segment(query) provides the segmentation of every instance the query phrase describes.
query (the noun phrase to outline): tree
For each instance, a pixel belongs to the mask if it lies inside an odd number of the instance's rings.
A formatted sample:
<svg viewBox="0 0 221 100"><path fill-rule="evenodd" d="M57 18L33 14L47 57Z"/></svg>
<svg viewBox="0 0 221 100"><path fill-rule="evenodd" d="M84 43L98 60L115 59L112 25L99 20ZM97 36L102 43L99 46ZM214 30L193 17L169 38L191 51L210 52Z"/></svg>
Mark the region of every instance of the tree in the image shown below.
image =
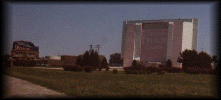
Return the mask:
<svg viewBox="0 0 221 100"><path fill-rule="evenodd" d="M166 63L166 67L172 67L172 62L169 58Z"/></svg>
<svg viewBox="0 0 221 100"><path fill-rule="evenodd" d="M134 59L132 63L132 66L136 67L137 65L137 61Z"/></svg>
<svg viewBox="0 0 221 100"><path fill-rule="evenodd" d="M99 68L100 65L99 56L96 50L95 52L93 49L91 50L89 51L91 52L87 51L85 52L83 56L83 58L82 62L83 60L82 64L83 62L82 66L87 66L85 65L89 66L93 66L93 69ZM79 57L76 61L76 64L79 64L80 62L79 58L80 59Z"/></svg>
<svg viewBox="0 0 221 100"><path fill-rule="evenodd" d="M83 66L87 65L90 66L90 60L89 62L90 56L90 55L88 51L86 51L83 56L83 65L82 63Z"/></svg>
<svg viewBox="0 0 221 100"><path fill-rule="evenodd" d="M121 59L121 54L119 53L115 53L110 55L109 64L115 66L122 66L123 64L123 59Z"/></svg>
<svg viewBox="0 0 221 100"><path fill-rule="evenodd" d="M211 68L212 58L207 53L203 52L203 51L198 54L197 55L197 51L193 50L187 50L186 48L186 50L181 53L180 52L180 57L178 57L177 62L182 63L182 67L183 69L187 69L188 67L192 67L207 68Z"/></svg>
<svg viewBox="0 0 221 100"><path fill-rule="evenodd" d="M83 60L81 56L78 56L76 60L76 65L84 66L83 65Z"/></svg>
<svg viewBox="0 0 221 100"><path fill-rule="evenodd" d="M107 68L108 66L106 57L104 57L101 62L101 64L100 68Z"/></svg>
<svg viewBox="0 0 221 100"><path fill-rule="evenodd" d="M185 69L189 67L194 67L198 66L198 62L197 57L198 59L197 55L198 57L197 51L193 50L187 50L186 48L186 50L181 53L180 52L180 57L178 57L177 62L182 63L182 68Z"/></svg>
<svg viewBox="0 0 221 100"><path fill-rule="evenodd" d="M89 64L90 66L94 66L94 50L92 49L90 49L89 54Z"/></svg>
<svg viewBox="0 0 221 100"><path fill-rule="evenodd" d="M93 52L95 51L91 52L90 59L91 57L90 62L91 62L91 66L95 67L94 68L94 69L99 68L100 64L98 52L97 51Z"/></svg>
<svg viewBox="0 0 221 100"><path fill-rule="evenodd" d="M217 58L217 56L215 55L212 56L212 61L214 62L214 66L216 66L218 61Z"/></svg>
<svg viewBox="0 0 221 100"><path fill-rule="evenodd" d="M206 53L202 51L202 53L201 51L198 55L198 67L203 68L207 68L211 69L211 66L212 60L211 56Z"/></svg>

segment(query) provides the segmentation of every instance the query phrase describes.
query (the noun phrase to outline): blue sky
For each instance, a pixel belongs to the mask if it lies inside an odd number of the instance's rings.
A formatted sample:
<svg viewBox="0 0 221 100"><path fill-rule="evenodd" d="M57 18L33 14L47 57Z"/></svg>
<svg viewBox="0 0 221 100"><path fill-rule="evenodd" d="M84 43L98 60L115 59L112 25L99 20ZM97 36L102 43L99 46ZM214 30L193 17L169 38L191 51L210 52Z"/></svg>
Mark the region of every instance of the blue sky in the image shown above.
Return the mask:
<svg viewBox="0 0 221 100"><path fill-rule="evenodd" d="M36 3L8 3L8 26L7 24L9 38L7 45L7 53L11 54L10 53L12 46L13 41L20 40L31 41L37 46L39 46L40 57L46 56L69 55L77 55L82 54L89 49L89 45L101 45L99 54L104 55L109 59L110 54L117 53L115 52L121 53L121 47L122 31L123 21L128 20L135 20L162 19L169 18L167 19L190 18L199 18L198 48L198 52L204 51L211 55L217 54L215 52L216 41L214 41L215 37L215 30L212 23L217 23L213 20L214 14L212 13L213 7L213 2L205 3L176 3L172 4L166 3L151 3L147 2L139 3L124 3L126 4L118 3L69 3Z"/></svg>

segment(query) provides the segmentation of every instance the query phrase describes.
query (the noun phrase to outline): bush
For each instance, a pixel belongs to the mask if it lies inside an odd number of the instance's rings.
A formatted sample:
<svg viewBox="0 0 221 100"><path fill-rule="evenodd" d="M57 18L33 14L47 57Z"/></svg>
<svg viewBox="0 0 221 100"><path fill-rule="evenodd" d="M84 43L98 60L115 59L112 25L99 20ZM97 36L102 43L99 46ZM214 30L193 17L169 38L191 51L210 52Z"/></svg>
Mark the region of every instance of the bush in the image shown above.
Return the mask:
<svg viewBox="0 0 221 100"><path fill-rule="evenodd" d="M149 66L150 67L146 67L144 68L145 72L151 73L155 73L158 69L157 67Z"/></svg>
<svg viewBox="0 0 221 100"><path fill-rule="evenodd" d="M190 67L186 69L185 70L186 73L195 74L200 74L200 68L196 67Z"/></svg>
<svg viewBox="0 0 221 100"><path fill-rule="evenodd" d="M172 62L169 58L166 63L166 67L172 67Z"/></svg>
<svg viewBox="0 0 221 100"><path fill-rule="evenodd" d="M210 73L210 74L217 75L217 70L216 69L212 69Z"/></svg>
<svg viewBox="0 0 221 100"><path fill-rule="evenodd" d="M100 65L98 69L100 72L102 69L102 67Z"/></svg>
<svg viewBox="0 0 221 100"><path fill-rule="evenodd" d="M132 65L133 66L137 66L137 64L138 64L136 60L133 60Z"/></svg>
<svg viewBox="0 0 221 100"><path fill-rule="evenodd" d="M151 72L150 71L146 71L146 74L151 74Z"/></svg>
<svg viewBox="0 0 221 100"><path fill-rule="evenodd" d="M135 65L137 66L124 67L124 70L126 74L138 74L147 73L148 74L156 72L157 68L158 67L151 67L153 66L146 67L140 64Z"/></svg>
<svg viewBox="0 0 221 100"><path fill-rule="evenodd" d="M109 71L110 68L108 67L106 67L106 71Z"/></svg>
<svg viewBox="0 0 221 100"><path fill-rule="evenodd" d="M200 74L211 74L212 72L212 70L208 68L200 68Z"/></svg>
<svg viewBox="0 0 221 100"><path fill-rule="evenodd" d="M131 71L132 67L125 67L123 68L125 73L127 74L131 74Z"/></svg>
<svg viewBox="0 0 221 100"><path fill-rule="evenodd" d="M73 67L72 65L63 65L63 69L66 71L72 71Z"/></svg>
<svg viewBox="0 0 221 100"><path fill-rule="evenodd" d="M174 67L164 67L163 69L169 73L181 73L182 72L182 68Z"/></svg>
<svg viewBox="0 0 221 100"><path fill-rule="evenodd" d="M84 69L82 66L78 65L77 65L73 67L73 71L83 71Z"/></svg>
<svg viewBox="0 0 221 100"><path fill-rule="evenodd" d="M161 70L157 71L157 74L165 74L165 71L164 70Z"/></svg>
<svg viewBox="0 0 221 100"><path fill-rule="evenodd" d="M160 64L159 67L167 67L164 65Z"/></svg>
<svg viewBox="0 0 221 100"><path fill-rule="evenodd" d="M143 65L139 64L138 64L132 68L136 69L134 70L144 70L145 67Z"/></svg>
<svg viewBox="0 0 221 100"><path fill-rule="evenodd" d="M157 74L164 74L165 72L165 67L163 68L157 68L156 70Z"/></svg>
<svg viewBox="0 0 221 100"><path fill-rule="evenodd" d="M139 64L137 64L137 66L124 67L124 70L126 74L140 74L145 73L144 66L143 66Z"/></svg>
<svg viewBox="0 0 221 100"><path fill-rule="evenodd" d="M129 66L131 67L125 67L123 68L126 74L134 74L134 70L133 66Z"/></svg>
<svg viewBox="0 0 221 100"><path fill-rule="evenodd" d="M118 72L117 69L113 69L113 73L116 74Z"/></svg>
<svg viewBox="0 0 221 100"><path fill-rule="evenodd" d="M92 72L93 71L93 67L91 66L85 65L87 66L84 66L85 73L86 72Z"/></svg>

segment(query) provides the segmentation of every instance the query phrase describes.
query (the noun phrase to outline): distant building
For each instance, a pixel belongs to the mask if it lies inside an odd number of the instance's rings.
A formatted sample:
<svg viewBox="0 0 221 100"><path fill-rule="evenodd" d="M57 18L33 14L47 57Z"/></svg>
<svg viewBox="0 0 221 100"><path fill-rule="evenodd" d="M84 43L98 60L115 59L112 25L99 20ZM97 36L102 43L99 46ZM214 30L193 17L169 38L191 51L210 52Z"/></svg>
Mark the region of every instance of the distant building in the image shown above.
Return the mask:
<svg viewBox="0 0 221 100"><path fill-rule="evenodd" d="M33 67L33 63L36 62L36 61L39 57L39 47L36 47L32 42L26 41L20 40L22 41L15 41L13 42L13 46L11 51L11 55L13 63L13 65L19 66L25 64L32 63L31 67L32 65Z"/></svg>
<svg viewBox="0 0 221 100"><path fill-rule="evenodd" d="M142 64L148 66L154 63L159 64L166 64L166 62L169 58L171 60L174 67L181 67L181 64L177 62L177 58L179 57L180 53L186 49L193 50L193 49L197 51L197 45L198 23L198 19L193 18L195 19L171 19L149 20L141 20L127 21L123 21L122 41L121 56L123 59L123 67L131 66L132 62L134 59L138 61Z"/></svg>
<svg viewBox="0 0 221 100"><path fill-rule="evenodd" d="M61 58L62 64L65 65L76 65L76 62L77 56L66 55L62 55Z"/></svg>
<svg viewBox="0 0 221 100"><path fill-rule="evenodd" d="M71 65L76 65L76 60L78 56L70 55L62 55L58 56L45 56L44 60L43 58L38 61L42 60L40 65L44 65L43 64L47 66L56 66ZM99 55L99 57L100 63L105 56L103 55ZM83 59L83 55L78 55L81 56ZM47 61L44 61L45 60ZM47 63L44 63L45 62Z"/></svg>
<svg viewBox="0 0 221 100"><path fill-rule="evenodd" d="M62 66L63 63L61 61L61 56L44 56L46 57L42 57L42 58L38 60L38 66L43 66L41 65L46 66Z"/></svg>
<svg viewBox="0 0 221 100"><path fill-rule="evenodd" d="M39 61L39 65L50 66L56 66L71 65L76 65L76 62L77 56L69 55L61 55L59 56L45 56L45 57L38 60Z"/></svg>

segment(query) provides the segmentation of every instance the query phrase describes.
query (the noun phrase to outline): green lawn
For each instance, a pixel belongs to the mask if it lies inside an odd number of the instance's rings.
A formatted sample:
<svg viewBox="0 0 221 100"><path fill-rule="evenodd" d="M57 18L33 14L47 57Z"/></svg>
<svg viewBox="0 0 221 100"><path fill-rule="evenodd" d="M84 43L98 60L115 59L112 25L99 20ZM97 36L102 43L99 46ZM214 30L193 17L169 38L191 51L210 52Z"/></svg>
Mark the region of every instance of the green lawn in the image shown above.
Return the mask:
<svg viewBox="0 0 221 100"><path fill-rule="evenodd" d="M153 74L125 74L122 70L115 74L111 71L94 71L90 73L82 72L75 72L67 71L52 69L45 69L25 67L12 67L7 69L6 70L6 74L10 76L17 77L48 88L56 91L65 93L67 95L75 97L135 97L133 96L139 97L143 97L147 98L152 97L217 97L217 77L214 75L197 75L181 73L179 74L171 74L167 73L163 75Z"/></svg>

